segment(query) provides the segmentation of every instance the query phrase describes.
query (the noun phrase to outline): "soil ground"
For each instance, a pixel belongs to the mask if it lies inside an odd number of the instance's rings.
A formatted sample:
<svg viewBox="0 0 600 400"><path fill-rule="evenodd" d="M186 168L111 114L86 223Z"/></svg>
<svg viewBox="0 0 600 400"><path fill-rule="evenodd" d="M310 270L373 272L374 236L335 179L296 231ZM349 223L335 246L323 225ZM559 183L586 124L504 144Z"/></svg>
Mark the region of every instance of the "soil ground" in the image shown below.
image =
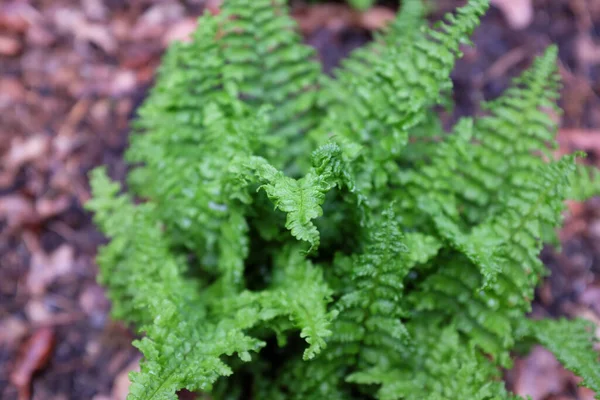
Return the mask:
<svg viewBox="0 0 600 400"><path fill-rule="evenodd" d="M110 304L97 282L94 258L97 246L104 242L81 205L90 197L86 174L93 166L107 164L112 176L123 180L127 168L121 157L128 141L129 124L152 82L154 72L167 43L188 33L205 6L216 7L218 2L162 0L4 0L0 5L0 399L17 399L19 392L14 383L31 383L32 399L123 399L127 389L127 372L135 367L140 356L130 344L135 335L128 328L109 319ZM598 0L497 0L474 36L475 47L466 50L453 75L455 86L456 116L479 113L478 102L498 96L547 44L558 43L563 81L560 141L562 150L583 149L590 154L588 162L597 163L600 158L600 4ZM600 198L584 204L571 204L568 220L561 233L562 251L546 249L542 256L552 273L539 290L533 312L538 315L581 316L600 323ZM293 1L293 9L308 43L316 47L325 70L330 71L350 50L370 40L374 28L381 26L399 4L390 0L360 16L341 3L309 4ZM592 399L591 392L576 387L576 378L562 370L550 354L538 348L529 357L517 361L514 369L506 373L510 388L537 399ZM433 1L432 20L463 2L449 0ZM23 359L29 357L39 364L41 370L32 377L23 371Z"/></svg>

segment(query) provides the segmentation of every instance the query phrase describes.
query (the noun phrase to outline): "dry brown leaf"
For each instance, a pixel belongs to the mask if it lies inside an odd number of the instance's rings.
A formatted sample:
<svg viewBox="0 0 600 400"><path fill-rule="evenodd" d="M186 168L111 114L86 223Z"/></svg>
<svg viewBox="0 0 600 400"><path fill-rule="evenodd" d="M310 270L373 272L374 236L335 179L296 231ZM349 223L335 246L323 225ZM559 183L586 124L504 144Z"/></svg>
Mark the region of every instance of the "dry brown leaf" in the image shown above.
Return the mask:
<svg viewBox="0 0 600 400"><path fill-rule="evenodd" d="M167 2L156 4L148 9L144 14L140 16L130 33L130 39L137 41L153 40L160 39L165 33L170 25L174 25L184 18L185 10L183 6L178 3Z"/></svg>
<svg viewBox="0 0 600 400"><path fill-rule="evenodd" d="M21 347L20 356L10 376L11 383L17 387L19 391L19 400L26 400L30 398L30 393L31 379L36 371L44 367L50 358L54 345L55 338L53 328L45 327L36 331Z"/></svg>
<svg viewBox="0 0 600 400"><path fill-rule="evenodd" d="M11 145L9 151L4 160L8 168L17 169L24 164L35 160L43 156L49 149L50 143L50 139L47 135L41 134L36 134L25 140L20 137L16 137L11 141Z"/></svg>
<svg viewBox="0 0 600 400"><path fill-rule="evenodd" d="M89 316L101 319L110 308L110 303L103 289L95 283L84 288L79 298L79 304L82 310Z"/></svg>
<svg viewBox="0 0 600 400"><path fill-rule="evenodd" d="M294 11L293 16L297 23L302 33L309 35L322 28L325 27L333 31L338 31L348 26L357 23L354 21L356 13L347 6L342 4L318 4L307 7L300 8Z"/></svg>
<svg viewBox="0 0 600 400"><path fill-rule="evenodd" d="M113 54L117 49L117 43L107 26L100 24L91 24L86 21L82 21L76 28L75 35L76 39L84 41L88 41L98 46L107 54Z"/></svg>
<svg viewBox="0 0 600 400"><path fill-rule="evenodd" d="M395 18L394 12L386 7L375 6L364 12L361 12L352 8L346 4L317 4L306 7L300 8L294 11L293 16L302 32L309 35L322 28L325 27L334 32L338 32L350 28L356 28L368 30L375 30L382 29Z"/></svg>
<svg viewBox="0 0 600 400"><path fill-rule="evenodd" d="M46 303L42 299L34 298L29 300L25 306L24 309L27 319L32 323L38 325L48 325L55 320L55 315L51 311Z"/></svg>
<svg viewBox="0 0 600 400"><path fill-rule="evenodd" d="M54 32L48 28L41 24L33 24L27 31L26 36L26 40L27 44L32 46L47 47L55 43L57 39Z"/></svg>
<svg viewBox="0 0 600 400"><path fill-rule="evenodd" d="M24 100L26 95L26 91L22 83L18 79L6 77L7 78L0 78L0 109L16 104Z"/></svg>
<svg viewBox="0 0 600 400"><path fill-rule="evenodd" d="M360 15L360 23L361 27L367 30L378 30L382 29L395 19L395 13L390 9L385 7L375 6L367 10Z"/></svg>
<svg viewBox="0 0 600 400"><path fill-rule="evenodd" d="M40 18L40 14L31 5L26 2L20 1L13 1L0 5L0 31L16 33L23 33Z"/></svg>
<svg viewBox="0 0 600 400"><path fill-rule="evenodd" d="M492 64L489 68L485 73L484 80L485 81L481 83L494 80L506 75L509 70L519 63L526 59L530 55L530 51L524 46L522 46L514 49L505 54Z"/></svg>
<svg viewBox="0 0 600 400"><path fill-rule="evenodd" d="M206 10L207 10L212 14L217 16L220 12L220 8L223 0L206 0L205 5Z"/></svg>
<svg viewBox="0 0 600 400"><path fill-rule="evenodd" d="M70 131L65 131L60 133L52 139L52 148L55 159L60 160L64 160L83 142L80 137L77 136L70 133ZM59 174L64 171L60 170L56 172ZM64 127L67 129L69 127Z"/></svg>
<svg viewBox="0 0 600 400"><path fill-rule="evenodd" d="M552 353L540 346L535 346L528 356L524 359L520 359L516 361L516 378L513 390L516 394L523 396L529 395L534 400L541 400L552 394L560 394L569 380L569 376L557 360Z"/></svg>
<svg viewBox="0 0 600 400"><path fill-rule="evenodd" d="M577 389L577 396L578 400L592 400L596 399L595 394L595 392L590 389L587 388L582 386L578 386Z"/></svg>
<svg viewBox="0 0 600 400"><path fill-rule="evenodd" d="M55 198L43 197L37 199L35 203L35 209L39 217L43 220L53 217L61 213L67 209L71 203L71 199L69 195L64 194Z"/></svg>
<svg viewBox="0 0 600 400"><path fill-rule="evenodd" d="M35 211L32 202L23 196L17 194L0 197L0 219L5 219L9 227L14 229L19 228L35 220Z"/></svg>
<svg viewBox="0 0 600 400"><path fill-rule="evenodd" d="M112 400L126 400L127 395L129 391L130 384L129 373L133 371L140 371L140 358L137 358L129 364L119 373L115 379L111 395Z"/></svg>
<svg viewBox="0 0 600 400"><path fill-rule="evenodd" d="M129 93L133 92L137 86L137 78L135 72L131 70L124 69L120 69L115 73L113 78L111 82L109 92L111 96L115 97L119 97Z"/></svg>
<svg viewBox="0 0 600 400"><path fill-rule="evenodd" d="M117 49L117 42L110 29L110 26L98 23L92 23L87 20L82 12L72 9L62 8L57 10L54 16L54 22L59 29L65 33L73 35L77 41L88 41L96 45L108 54L114 53Z"/></svg>
<svg viewBox="0 0 600 400"><path fill-rule="evenodd" d="M558 141L561 148L573 150L577 150L592 151L600 154L600 131L581 129L560 129L558 136Z"/></svg>
<svg viewBox="0 0 600 400"><path fill-rule="evenodd" d="M187 18L178 22L169 28L164 37L163 46L167 46L174 41L189 42L193 33L196 29L197 25L197 18Z"/></svg>
<svg viewBox="0 0 600 400"><path fill-rule="evenodd" d="M158 3L152 6L139 18L138 22L149 25L164 25L180 19L185 15L185 9L183 5L178 2L156 2Z"/></svg>
<svg viewBox="0 0 600 400"><path fill-rule="evenodd" d="M0 35L0 55L5 56L9 56L9 57L18 55L21 51L23 47L21 41L14 36L4 35Z"/></svg>
<svg viewBox="0 0 600 400"><path fill-rule="evenodd" d="M590 307L595 308L596 313L600 314L600 282L592 285L588 285L579 296L579 301L584 305Z"/></svg>
<svg viewBox="0 0 600 400"><path fill-rule="evenodd" d="M20 318L14 317L13 316L9 317L0 319L0 345L7 345L13 344L18 342L26 335L27 331L27 326L25 322Z"/></svg>
<svg viewBox="0 0 600 400"><path fill-rule="evenodd" d="M491 0L491 4L495 6L501 10L505 17L507 22L510 27L517 30L526 28L532 21L534 16L532 0Z"/></svg>
<svg viewBox="0 0 600 400"><path fill-rule="evenodd" d="M589 223L583 215L587 207L583 203L575 201L567 200L566 204L568 212L567 217L563 226L559 231L559 238L563 243L577 235L583 234L588 231ZM564 151L563 154L568 154L568 151Z"/></svg>
<svg viewBox="0 0 600 400"><path fill-rule="evenodd" d="M595 43L589 34L582 34L577 37L575 46L575 50L577 55L577 59L586 66L592 66L600 63L600 46Z"/></svg>
<svg viewBox="0 0 600 400"><path fill-rule="evenodd" d="M82 0L82 7L87 17L92 20L103 21L108 17L109 13L108 9L103 0Z"/></svg>
<svg viewBox="0 0 600 400"><path fill-rule="evenodd" d="M45 293L47 287L59 277L69 273L72 269L74 262L74 250L71 246L64 244L49 255L40 251L34 252L31 258L31 263L29 272L26 283L27 287L32 294L39 295Z"/></svg>

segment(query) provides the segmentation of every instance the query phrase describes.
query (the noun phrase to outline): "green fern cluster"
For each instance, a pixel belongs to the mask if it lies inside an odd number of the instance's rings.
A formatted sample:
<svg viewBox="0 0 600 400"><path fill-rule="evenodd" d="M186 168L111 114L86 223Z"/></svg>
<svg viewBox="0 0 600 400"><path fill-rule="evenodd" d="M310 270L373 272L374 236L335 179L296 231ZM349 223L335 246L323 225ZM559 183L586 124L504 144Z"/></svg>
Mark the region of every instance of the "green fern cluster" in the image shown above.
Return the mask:
<svg viewBox="0 0 600 400"><path fill-rule="evenodd" d="M323 77L312 50L301 43L283 0L225 0L220 15L203 15L191 43L175 43L166 54L154 90L141 108L127 158L133 165L127 195L99 169L92 174L93 199L89 204L99 226L112 240L99 253L100 278L113 302L113 317L133 323L145 336L134 344L145 354L140 373L133 373L129 400L174 399L181 388L211 393L211 398L296 399L517 399L505 389L500 372L511 365L511 351L533 342L546 346L589 387L600 393L600 371L591 327L583 321L527 320L535 287L546 272L538 256L544 242L555 241L554 230L560 223L565 198L583 199L598 193L597 172L575 164L575 155L554 159L555 127L548 111L557 112L556 47L549 47L502 97L483 105L485 116L461 119L450 134L444 132L434 109L449 104L452 86L450 71L487 5L487 0L474 0L430 28L423 23L421 1L405 1L396 21L370 45L355 52L333 78Z"/></svg>

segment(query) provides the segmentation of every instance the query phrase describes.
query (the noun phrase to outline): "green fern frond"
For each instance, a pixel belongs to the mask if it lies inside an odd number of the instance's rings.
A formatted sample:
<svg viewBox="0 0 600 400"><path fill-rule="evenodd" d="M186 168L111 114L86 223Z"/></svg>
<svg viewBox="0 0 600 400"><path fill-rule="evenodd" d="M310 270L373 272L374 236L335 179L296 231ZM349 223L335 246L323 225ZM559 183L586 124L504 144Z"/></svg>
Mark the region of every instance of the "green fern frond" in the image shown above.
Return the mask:
<svg viewBox="0 0 600 400"><path fill-rule="evenodd" d="M423 225L432 224L432 217L439 225L444 217L454 221L460 219L455 197L453 184L455 180L455 171L458 166L470 160L469 150L473 129L472 119L463 118L456 124L453 134L446 137L444 141L438 143L433 154L430 164L421 165L417 168L398 174L394 181L401 186L398 192L407 192L399 204L403 217L403 223L409 226L414 224ZM420 220L413 221L415 208L420 208L424 211L420 216ZM446 227L440 231L445 232L450 227Z"/></svg>
<svg viewBox="0 0 600 400"><path fill-rule="evenodd" d="M577 165L576 171L571 182L571 187L569 197L570 200L583 201L592 197L600 195L600 173L598 169L587 165Z"/></svg>
<svg viewBox="0 0 600 400"><path fill-rule="evenodd" d="M377 393L377 398L381 400L414 400L421 399L434 400L455 399L504 400L515 400L520 398L509 394L502 383L495 380L499 375L498 370L473 349L465 346L456 330L451 327L442 328L430 322L427 325L433 325L435 329L430 329L424 326L410 333L421 342L419 348L428 355L422 354L427 361L418 365L407 365L402 369L395 370L375 368L365 372L361 372L350 375L349 380L353 382L368 385L378 384L382 386Z"/></svg>
<svg viewBox="0 0 600 400"><path fill-rule="evenodd" d="M538 57L530 68L513 82L512 86L499 98L481 106L491 114L475 120L474 137L479 145L472 150L472 162L460 166L455 186L456 192L466 204L468 222L479 222L498 210L498 202L502 201L503 193L521 183L519 176L533 173L544 161L541 157L531 157L533 152L538 152L547 160L554 159L550 151L557 146L555 138L557 128L549 112L560 113L554 102L558 97L559 84L556 64L557 50L556 46L550 46L542 56Z"/></svg>
<svg viewBox="0 0 600 400"><path fill-rule="evenodd" d="M396 174L398 170L391 161L398 157L408 140L408 130L423 122L428 108L440 102L440 94L449 90L453 86L449 77L456 58L460 56L459 45L465 42L489 3L485 0L473 0L458 11L457 16L447 15L448 22L439 24L436 29L427 29L422 33L413 37L409 34L404 46L389 46L384 54L374 63L370 74L347 80L345 90L341 93L342 101L329 104L327 116L318 129L310 134L317 143L324 143L331 135L365 146L362 156L371 164L368 169L356 174L362 179L358 186L368 190L376 183L375 187L383 187L390 176Z"/></svg>
<svg viewBox="0 0 600 400"><path fill-rule="evenodd" d="M582 385L594 390L597 394L595 398L600 399L600 369L598 365L600 355L592 346L599 342L595 332L597 328L592 322L581 319L570 321L565 319L555 320L545 319L530 321L530 330L539 343L551 351L564 366L582 378Z"/></svg>
<svg viewBox="0 0 600 400"><path fill-rule="evenodd" d="M286 226L294 237L310 244L309 252L318 248L320 241L319 232L312 221L322 215L323 211L321 207L325 201L325 194L335 187L345 188L350 192L357 191L344 159L341 148L335 144L327 144L316 150L313 154L313 166L307 174L299 180L286 176L271 165L264 158L254 157L250 159L245 167L252 171L261 185L259 189L264 190L277 209L287 213Z"/></svg>
<svg viewBox="0 0 600 400"><path fill-rule="evenodd" d="M372 345L383 350L388 346L392 346L390 352L402 350L407 337L400 320L404 314L399 305L399 296L403 289L403 281L411 266L407 261L403 253L409 253L402 241L403 237L396 222L392 210L386 210L383 214L378 226L371 229L374 233L363 254L353 259L353 275L354 287L347 291L336 303L336 308L340 313L340 317L336 322L334 340L343 343L351 341ZM358 324L364 328L358 331L348 331L347 327Z"/></svg>
<svg viewBox="0 0 600 400"><path fill-rule="evenodd" d="M374 2L374 0L349 0L349 3L354 7L360 10L365 10L372 6Z"/></svg>
<svg viewBox="0 0 600 400"><path fill-rule="evenodd" d="M511 270L506 272L511 278L521 293L527 293L531 298L534 288L544 271L543 265L538 257L542 247L543 228L549 227L557 227L562 221L562 213L564 205L570 186L570 179L575 170L575 156L566 156L559 161L546 164L537 169L535 178L528 174L521 176L518 186L504 196L504 203L500 212L481 225L475 228L471 234L472 240L477 243L477 238L486 237L495 237L504 248L503 257L507 260L507 265L514 266Z"/></svg>
<svg viewBox="0 0 600 400"><path fill-rule="evenodd" d="M391 368L400 361L410 340L401 320L406 314L401 301L405 277L413 266L426 262L436 254L440 246L434 238L419 234L407 234L406 240L412 247L408 248L403 244L404 238L395 220L395 216L391 208L383 212L381 217L371 229L373 233L363 253L348 260L351 265L352 281L349 287L343 288L343 295L335 304L335 308L339 313L339 317L334 323L330 347L320 360L320 364L326 363L331 364L329 372L334 375L322 378L334 382L341 372L356 364L360 370L383 368ZM352 376L360 376L361 372L356 372L348 376L348 382L353 382ZM329 387L339 389L340 382L336 385L330 383ZM318 363L314 368L320 368Z"/></svg>
<svg viewBox="0 0 600 400"><path fill-rule="evenodd" d="M160 226L153 221L153 206L149 203L135 207L123 197L114 198L119 186L110 182L102 170L95 170L91 181L95 199L87 205L96 212L96 220L114 239L101 253L99 260L103 272L100 278L109 288L109 296L115 303L129 306L124 308L114 308L115 316L134 322L147 337L135 343L145 356L140 373L132 375L132 387L128 399L176 399L175 391L184 388L191 390L210 390L217 377L231 374L230 368L220 360L221 355L237 353L245 359L249 351L256 351L265 344L244 334L244 330L250 328L259 320L259 313L225 316L217 323L207 320L207 310L199 295L197 284L184 278L181 258L173 258L167 246L168 242L161 232Z"/></svg>
<svg viewBox="0 0 600 400"><path fill-rule="evenodd" d="M305 339L309 346L304 352L304 360L311 360L326 347L325 339L331 335L330 325L336 314L327 310L327 305L331 300L332 292L322 277L322 272L306 259L298 247L290 247L283 250L274 261L275 270L272 283L266 290L259 292L246 291L226 298L216 298L212 295L208 302L213 303L210 312L217 318L222 315L229 315L252 310L257 310L261 321L273 323L273 329L280 335L284 333L280 328L284 327L287 332L299 328L301 337ZM286 319L290 322L279 326L274 321L283 322L282 318Z"/></svg>
<svg viewBox="0 0 600 400"><path fill-rule="evenodd" d="M230 178L229 160L251 155L261 144L261 139L269 121L264 113L254 116L237 114L229 108L218 107L213 103L206 106L196 114L202 117L203 125L182 127L169 134L169 142L158 145L148 150L152 157L147 159L144 166L130 174L132 186L154 201L159 218L164 221L174 243L185 246L200 257L205 266L222 275L232 288L240 287L244 260L248 251L247 226L244 218L245 206L239 202L245 189L230 186L223 190ZM161 176L159 180L147 180L147 172ZM149 147L151 138L144 136L145 141L138 142Z"/></svg>
<svg viewBox="0 0 600 400"><path fill-rule="evenodd" d="M379 57L384 56L390 47L402 48L408 46L413 38L420 34L420 28L425 24L424 15L424 8L422 0L407 0L402 2L402 7L395 19L381 32L376 32L373 42L362 47L356 49L345 59L341 60L341 67L335 70L335 79L326 79L329 89L325 91L324 95L333 97L332 101L344 101L345 85L358 77L365 77L371 74L371 68L375 66Z"/></svg>
<svg viewBox="0 0 600 400"><path fill-rule="evenodd" d="M288 15L287 0L225 0L221 10L226 19L222 26L222 37L220 41L227 63L223 70L224 75L231 90L243 98L249 103L259 105L270 104L274 107L270 117L273 125L269 133L280 140L286 146L267 154L269 160L279 166L290 162L293 158L302 156L311 150L303 147L299 134L315 128L322 113L316 102L318 98L321 69L317 61L314 49L303 44L294 20Z"/></svg>
<svg viewBox="0 0 600 400"><path fill-rule="evenodd" d="M505 366L509 363L508 350L514 346L515 328L529 309L534 289L545 270L538 256L542 246L540 229L546 225L555 226L560 222L563 205L569 186L569 177L575 167L574 157L566 157L558 162L543 165L528 182L529 191L525 193L522 186L506 197L505 211L473 229L468 235L457 229L447 217L446 224L439 226L451 247L467 256L464 260L454 256L449 260L441 260L445 266L438 273L429 275L423 282L422 292L412 293L410 297L417 309L424 311L440 311L454 319L457 327L468 336L472 342Z"/></svg>
<svg viewBox="0 0 600 400"><path fill-rule="evenodd" d="M324 280L320 269L314 266L304 258L299 250L293 248L286 251L275 261L275 265L285 265L275 272L273 278L273 286L278 291L275 295L275 301L281 302L280 308L288 310L294 322L295 326L301 329L300 336L306 340L310 347L303 352L303 360L311 360L327 346L325 341L332 333L330 325L337 313L327 311L327 305L332 299L333 292Z"/></svg>

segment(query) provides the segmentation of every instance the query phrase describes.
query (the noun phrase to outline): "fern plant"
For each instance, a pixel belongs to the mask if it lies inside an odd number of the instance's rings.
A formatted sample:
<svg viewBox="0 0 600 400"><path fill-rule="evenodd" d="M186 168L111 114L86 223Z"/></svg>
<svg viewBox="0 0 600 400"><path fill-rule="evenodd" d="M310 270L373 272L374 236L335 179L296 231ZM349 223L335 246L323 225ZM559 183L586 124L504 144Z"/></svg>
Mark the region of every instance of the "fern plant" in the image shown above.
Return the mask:
<svg viewBox="0 0 600 400"><path fill-rule="evenodd" d="M137 326L144 338L134 343L144 355L140 373L133 373L129 400L174 399L179 389L210 393L213 399L518 399L504 388L500 371L511 366L511 351L535 342L548 347L566 367L583 377L582 384L600 393L600 372L591 326L583 321L528 320L536 285L547 272L537 256L545 242L555 241L554 230L560 225L564 199L583 199L599 192L596 172L574 164L576 155L554 158L556 128L547 111L555 110L558 87L555 46L549 47L502 97L483 105L485 116L461 119L450 134L442 130L435 108L449 103L452 86L449 73L488 4L486 0L473 0L432 27L424 25L420 1L405 1L396 21L370 45L355 52L331 78L322 76L312 49L303 45L286 10L285 0L225 0L220 15L203 15L191 43L175 43L166 54L154 89L140 110L127 158L132 165L127 194L100 167L90 176L94 195L88 206L111 242L99 252L100 277L113 303L113 316Z"/></svg>
<svg viewBox="0 0 600 400"><path fill-rule="evenodd" d="M366 10L373 6L375 4L375 0L348 0L347 2L349 5L357 10L362 11ZM311 0L310 3L316 3L319 1L317 0Z"/></svg>
<svg viewBox="0 0 600 400"><path fill-rule="evenodd" d="M372 6L373 5L375 1L373 0L349 0L350 5L354 7L359 10L365 10Z"/></svg>

